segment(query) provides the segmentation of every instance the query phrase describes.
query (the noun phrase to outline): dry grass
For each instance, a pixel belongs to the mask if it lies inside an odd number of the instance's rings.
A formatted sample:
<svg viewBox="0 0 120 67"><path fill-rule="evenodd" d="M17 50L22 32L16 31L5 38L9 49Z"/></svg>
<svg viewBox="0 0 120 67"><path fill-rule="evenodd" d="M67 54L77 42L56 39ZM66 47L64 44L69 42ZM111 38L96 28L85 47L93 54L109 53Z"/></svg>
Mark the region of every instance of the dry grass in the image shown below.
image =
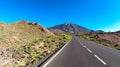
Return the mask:
<svg viewBox="0 0 120 67"><path fill-rule="evenodd" d="M4 64L7 65L7 64L11 66L8 67L14 67L12 66L16 67L23 66L23 67L28 65L29 64L36 62L36 61L41 59L45 57L47 55L54 52L54 51L63 46L66 42L67 41L71 38L70 35L64 35L66 34L58 35L57 36L53 34L49 31L36 23L35 24L31 23L29 23L26 21L20 21L12 24L8 24L0 23L0 55L1 53L0 58L4 58L8 57L13 59L10 63Z"/></svg>

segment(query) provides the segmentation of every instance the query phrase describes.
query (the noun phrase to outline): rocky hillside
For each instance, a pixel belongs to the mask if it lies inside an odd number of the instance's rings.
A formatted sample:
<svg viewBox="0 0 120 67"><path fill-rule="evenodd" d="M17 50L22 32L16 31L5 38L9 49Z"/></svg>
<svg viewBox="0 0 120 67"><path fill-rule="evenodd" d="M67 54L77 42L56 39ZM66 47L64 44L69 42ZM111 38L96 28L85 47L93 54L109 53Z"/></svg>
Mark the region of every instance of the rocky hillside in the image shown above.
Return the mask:
<svg viewBox="0 0 120 67"><path fill-rule="evenodd" d="M48 28L49 30L56 34L56 33L60 32L61 33L67 33L80 34L90 33L91 31L91 30L83 27L76 24L74 24L67 22L68 23L58 25ZM55 29L56 31L54 31ZM59 31L57 31L57 30L58 30Z"/></svg>
<svg viewBox="0 0 120 67"><path fill-rule="evenodd" d="M38 38L39 37L43 36L50 35L54 36L54 34L49 31L48 30L44 28L40 25L36 23L31 24L33 23L29 23L26 21L20 21L12 24L8 24L0 23L0 45L4 45L4 47L8 47L8 46L11 47L18 45L16 48L20 46L17 44L21 43L19 44L24 44L32 41ZM10 46L8 45L12 45ZM4 49L6 48L2 48Z"/></svg>
<svg viewBox="0 0 120 67"><path fill-rule="evenodd" d="M6 24L1 22L0 25L0 67L24 67L39 60L43 58L47 55L51 53L52 53L59 48L64 44L65 44L66 41L70 39L70 36L66 35L59 35L57 36L52 33L48 30L37 23L38 22L33 23L25 21L18 21L20 22L16 22L11 24Z"/></svg>
<svg viewBox="0 0 120 67"><path fill-rule="evenodd" d="M120 49L120 31L116 31L118 32L113 32L99 33L95 33L83 35L79 36L83 38L84 38L88 40L94 41L103 45L107 46L118 49L119 51Z"/></svg>

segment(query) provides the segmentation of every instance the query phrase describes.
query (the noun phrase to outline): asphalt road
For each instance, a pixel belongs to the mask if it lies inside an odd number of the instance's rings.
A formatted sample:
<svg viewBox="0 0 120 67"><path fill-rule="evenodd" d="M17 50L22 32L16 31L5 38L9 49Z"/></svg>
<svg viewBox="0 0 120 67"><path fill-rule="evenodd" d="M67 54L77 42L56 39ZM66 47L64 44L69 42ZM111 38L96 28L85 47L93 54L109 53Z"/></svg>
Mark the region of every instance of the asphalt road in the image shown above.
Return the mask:
<svg viewBox="0 0 120 67"><path fill-rule="evenodd" d="M81 39L77 37L73 36L73 38L61 49L54 55L50 58L41 66L39 67L120 67L120 51L107 47L100 45L90 41L87 41L83 39Z"/></svg>

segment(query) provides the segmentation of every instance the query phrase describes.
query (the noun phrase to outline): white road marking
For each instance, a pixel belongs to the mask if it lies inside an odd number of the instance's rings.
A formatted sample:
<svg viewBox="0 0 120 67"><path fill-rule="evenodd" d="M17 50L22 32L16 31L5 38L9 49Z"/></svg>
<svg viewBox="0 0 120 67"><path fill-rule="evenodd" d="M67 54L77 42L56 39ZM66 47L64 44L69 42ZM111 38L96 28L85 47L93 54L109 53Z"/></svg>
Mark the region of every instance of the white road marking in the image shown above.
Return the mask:
<svg viewBox="0 0 120 67"><path fill-rule="evenodd" d="M47 66L58 54L67 46L70 41L68 42L56 53L47 63L42 66L43 67L47 67Z"/></svg>
<svg viewBox="0 0 120 67"><path fill-rule="evenodd" d="M87 48L85 45L82 47Z"/></svg>
<svg viewBox="0 0 120 67"><path fill-rule="evenodd" d="M95 57L105 65L106 65L108 64L101 59L101 58L94 54Z"/></svg>
<svg viewBox="0 0 120 67"><path fill-rule="evenodd" d="M91 50L87 48L87 50L91 53L93 52Z"/></svg>

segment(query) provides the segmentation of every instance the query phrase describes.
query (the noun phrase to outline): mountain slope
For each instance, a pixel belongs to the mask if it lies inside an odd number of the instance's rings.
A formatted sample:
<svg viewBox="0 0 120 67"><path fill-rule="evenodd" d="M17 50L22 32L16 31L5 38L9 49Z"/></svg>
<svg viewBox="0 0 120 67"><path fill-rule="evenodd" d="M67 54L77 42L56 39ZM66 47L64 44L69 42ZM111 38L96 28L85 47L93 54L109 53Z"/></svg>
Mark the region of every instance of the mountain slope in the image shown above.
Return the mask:
<svg viewBox="0 0 120 67"><path fill-rule="evenodd" d="M116 31L118 32L113 32L99 33L90 33L92 34L81 35L80 37L84 38L88 40L94 41L103 45L107 46L118 49L119 51L120 49L120 31Z"/></svg>
<svg viewBox="0 0 120 67"><path fill-rule="evenodd" d="M0 67L23 67L27 66L32 63L36 62L38 60L42 59L49 54L53 53L54 51L58 49L65 44L65 43L69 38L70 40L70 37L66 35L61 35L57 36L52 33L48 30L40 25L36 22L37 23L33 23L25 21L18 21L20 22L16 22L11 24L0 23Z"/></svg>
<svg viewBox="0 0 120 67"><path fill-rule="evenodd" d="M57 33L57 31L52 31L57 29L62 31L64 31L62 32L67 33L80 34L84 34L92 32L91 31L91 30L83 27L76 24L73 24L68 22L68 23L58 25L48 28L48 29L54 33Z"/></svg>
<svg viewBox="0 0 120 67"><path fill-rule="evenodd" d="M22 44L33 41L35 39L42 36L51 35L55 35L49 31L41 26L37 24L38 25L34 24L28 25L30 24L26 21L21 21L11 24L7 24L1 23L0 26L0 32L1 30L0 35L0 40L1 38L0 43L3 44L12 45L10 46L21 43Z"/></svg>

